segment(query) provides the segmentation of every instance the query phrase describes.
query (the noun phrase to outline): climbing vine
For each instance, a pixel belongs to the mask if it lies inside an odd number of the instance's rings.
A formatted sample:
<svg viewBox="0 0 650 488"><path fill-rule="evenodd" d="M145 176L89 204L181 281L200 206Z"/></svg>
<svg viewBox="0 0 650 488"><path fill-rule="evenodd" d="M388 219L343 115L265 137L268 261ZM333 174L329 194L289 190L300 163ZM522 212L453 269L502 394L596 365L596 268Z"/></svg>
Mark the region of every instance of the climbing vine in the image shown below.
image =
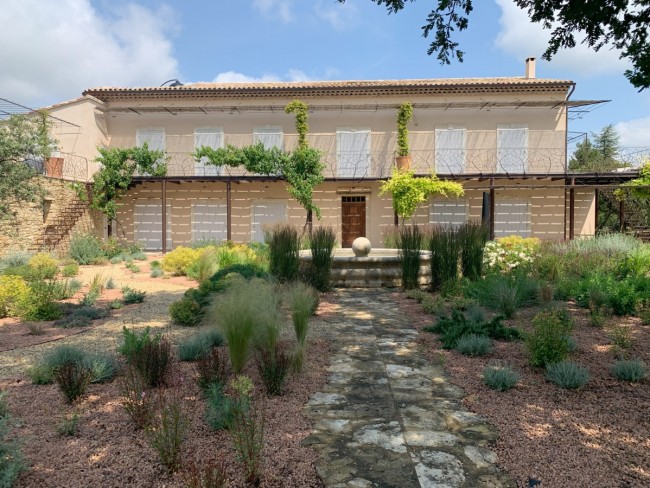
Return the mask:
<svg viewBox="0 0 650 488"><path fill-rule="evenodd" d="M198 148L194 153L194 158L198 161L203 159L209 164L217 166L244 167L248 172L271 176L279 176L286 180L288 193L304 207L308 212L313 211L319 220L321 216L320 208L313 204L313 189L324 180L323 172L325 167L321 162L321 152L308 146L306 139L307 127L307 105L302 102L296 100L284 107L287 113L296 112L296 129L298 133L298 147L294 151L288 152L275 147L267 148L260 142L256 144L240 148L231 145L215 149L205 146Z"/></svg>
<svg viewBox="0 0 650 488"><path fill-rule="evenodd" d="M298 148L307 148L308 144L306 138L308 130L307 117L308 119L308 106L303 102L299 100L294 100L285 107L285 113L295 113L296 122L295 123L296 130L298 134Z"/></svg>
<svg viewBox="0 0 650 488"><path fill-rule="evenodd" d="M163 151L149 150L146 142L142 147L124 148L98 148L100 155L95 161L101 164L101 168L93 175L93 186L90 206L106 215L108 219L115 219L117 211L120 205L119 201L126 192L135 173L157 177L165 176L167 172L167 160Z"/></svg>
<svg viewBox="0 0 650 488"><path fill-rule="evenodd" d="M409 147L408 132L407 126L411 119L413 114L413 105L409 102L404 102L399 106L397 117L397 134L398 156L404 157L409 155L410 151Z"/></svg>
<svg viewBox="0 0 650 488"><path fill-rule="evenodd" d="M439 195L446 197L458 197L464 195L464 190L462 184L438 179L435 174L429 177L416 177L412 171L402 171L394 169L391 178L382 183L380 190L380 195L388 193L392 194L393 207L398 216L404 219L411 219L418 206L432 196Z"/></svg>
<svg viewBox="0 0 650 488"><path fill-rule="evenodd" d="M650 161L645 161L639 172L639 177L623 184L620 186L629 189L629 194L642 199L646 199L650 198ZM620 199L624 199L627 191L621 189L617 189L614 194Z"/></svg>

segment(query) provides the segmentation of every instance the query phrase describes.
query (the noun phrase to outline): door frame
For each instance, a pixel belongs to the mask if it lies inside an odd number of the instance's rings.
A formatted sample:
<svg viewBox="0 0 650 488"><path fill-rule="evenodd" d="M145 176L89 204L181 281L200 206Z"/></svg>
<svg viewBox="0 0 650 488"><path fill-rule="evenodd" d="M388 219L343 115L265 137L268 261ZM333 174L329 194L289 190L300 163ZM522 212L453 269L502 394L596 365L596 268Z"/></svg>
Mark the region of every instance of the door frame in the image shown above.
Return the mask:
<svg viewBox="0 0 650 488"><path fill-rule="evenodd" d="M345 248L344 242L343 215L343 209L345 203L359 203L363 202L364 206L363 237L367 237L368 223L368 200L367 195L345 195L341 196L340 204L341 212L341 246ZM349 199L347 202L344 200ZM356 199L360 199L358 200L355 202ZM350 245L351 248L351 242Z"/></svg>

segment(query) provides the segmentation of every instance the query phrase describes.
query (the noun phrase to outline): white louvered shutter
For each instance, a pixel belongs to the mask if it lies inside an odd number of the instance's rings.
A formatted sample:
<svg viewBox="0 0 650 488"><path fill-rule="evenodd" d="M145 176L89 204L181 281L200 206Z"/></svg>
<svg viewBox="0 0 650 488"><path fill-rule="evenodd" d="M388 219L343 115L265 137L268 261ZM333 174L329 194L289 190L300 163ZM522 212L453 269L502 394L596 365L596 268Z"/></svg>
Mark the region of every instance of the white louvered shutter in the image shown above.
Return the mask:
<svg viewBox="0 0 650 488"><path fill-rule="evenodd" d="M223 147L223 132L221 128L213 127L208 127L206 128L196 128L194 132L194 148L197 149L203 146L209 147L213 149L217 149ZM207 159L203 157L200 161L195 161L194 174L198 176L217 176L221 174L221 168L216 166L212 165L206 163Z"/></svg>
<svg viewBox="0 0 650 488"><path fill-rule="evenodd" d="M270 149L274 147L281 149L283 149L283 131L281 127L256 127L253 131L253 143L255 144L261 141L266 149Z"/></svg>
<svg viewBox="0 0 650 488"><path fill-rule="evenodd" d="M528 168L528 129L524 127L509 127L501 126L497 128L497 173L520 174L526 173Z"/></svg>
<svg viewBox="0 0 650 488"><path fill-rule="evenodd" d="M369 130L337 130L337 176L341 177L360 178L368 175L371 160L370 149L371 134Z"/></svg>
<svg viewBox="0 0 650 488"><path fill-rule="evenodd" d="M465 168L465 129L457 128L453 129L435 129L435 147L436 173L441 174L459 174L464 172Z"/></svg>

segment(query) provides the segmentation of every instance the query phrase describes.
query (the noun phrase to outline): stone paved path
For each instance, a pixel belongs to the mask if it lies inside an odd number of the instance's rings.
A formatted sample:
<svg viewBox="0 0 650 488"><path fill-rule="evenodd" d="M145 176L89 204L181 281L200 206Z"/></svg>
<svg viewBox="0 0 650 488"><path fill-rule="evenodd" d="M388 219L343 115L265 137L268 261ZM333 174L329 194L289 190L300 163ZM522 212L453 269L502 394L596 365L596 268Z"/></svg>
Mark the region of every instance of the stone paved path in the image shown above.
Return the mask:
<svg viewBox="0 0 650 488"><path fill-rule="evenodd" d="M329 371L329 381L324 391L316 393L309 401L305 413L315 421L315 432L305 441L321 453L317 468L327 487L398 487L402 488L509 487L514 486L506 475L495 466L496 455L485 446L498 435L484 419L462 408L463 391L450 383L442 366L432 365L417 350L417 332L399 311L386 290L337 290L342 309L331 321L331 339L335 353Z"/></svg>

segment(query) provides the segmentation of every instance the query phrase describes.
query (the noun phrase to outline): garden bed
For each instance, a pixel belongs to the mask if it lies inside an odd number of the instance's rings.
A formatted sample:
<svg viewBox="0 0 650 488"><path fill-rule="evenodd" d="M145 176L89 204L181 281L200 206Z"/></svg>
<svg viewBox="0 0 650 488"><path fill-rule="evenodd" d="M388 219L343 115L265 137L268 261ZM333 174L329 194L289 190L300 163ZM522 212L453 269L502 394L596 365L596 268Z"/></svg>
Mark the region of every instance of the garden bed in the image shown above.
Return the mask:
<svg viewBox="0 0 650 488"><path fill-rule="evenodd" d="M564 390L546 380L542 369L530 366L524 342L495 342L493 353L484 357L467 357L453 350L442 349L436 335L424 332L420 334L420 344L432 360L443 364L451 374L454 383L463 388L467 395L463 403L471 410L488 418L501 431L496 446L500 465L507 470L519 486L527 486L530 479L540 480L543 487L596 486L636 487L650 485L650 417L647 412L650 401L650 389L647 382L625 383L614 378L609 369L616 359L611 339L605 328L596 328L589 324L588 311L569 303L568 309L575 322L573 336L578 348L570 354L572 360L589 369L590 377L588 384L579 390ZM606 325L617 325L630 330L632 345L627 354L650 364L650 327L642 325L637 317L610 317ZM518 385L509 391L499 392L489 388L483 383L482 374L485 365L508 362L522 375ZM418 329L436 322L436 316L423 313L422 306L402 293L395 293L394 297L400 309L411 317ZM503 323L531 332L531 319L539 308L520 309L513 319Z"/></svg>

